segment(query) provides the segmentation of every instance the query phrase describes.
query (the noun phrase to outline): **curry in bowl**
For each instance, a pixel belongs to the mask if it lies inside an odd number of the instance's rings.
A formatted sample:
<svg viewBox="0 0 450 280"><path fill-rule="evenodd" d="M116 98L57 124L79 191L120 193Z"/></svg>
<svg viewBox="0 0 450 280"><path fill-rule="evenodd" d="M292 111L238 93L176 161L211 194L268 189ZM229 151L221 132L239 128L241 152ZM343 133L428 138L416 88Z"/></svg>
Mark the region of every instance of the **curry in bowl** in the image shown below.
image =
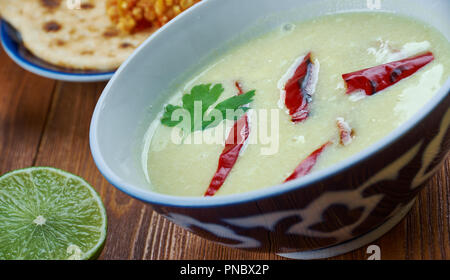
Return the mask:
<svg viewBox="0 0 450 280"><path fill-rule="evenodd" d="M338 163L377 142L413 116L429 101L450 75L450 44L443 35L430 26L409 18L389 13L356 12L330 15L295 24L285 24L265 35L230 49L205 66L178 88L167 102L163 110L150 126L148 134L148 149L143 152L143 165L154 191L175 196L211 196L241 193L272 186L301 177Z"/></svg>

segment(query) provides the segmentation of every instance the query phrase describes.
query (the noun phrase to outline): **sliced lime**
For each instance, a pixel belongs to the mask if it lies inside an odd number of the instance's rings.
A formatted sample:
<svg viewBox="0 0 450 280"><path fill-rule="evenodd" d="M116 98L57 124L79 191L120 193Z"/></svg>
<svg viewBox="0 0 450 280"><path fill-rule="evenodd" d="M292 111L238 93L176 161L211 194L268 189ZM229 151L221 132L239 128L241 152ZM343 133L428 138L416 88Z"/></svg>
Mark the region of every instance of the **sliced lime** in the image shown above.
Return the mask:
<svg viewBox="0 0 450 280"><path fill-rule="evenodd" d="M58 169L46 167L33 167L10 172L0 177L0 259L90 259L98 257L103 247L106 236L106 212L99 196L91 186L83 179L74 175Z"/></svg>

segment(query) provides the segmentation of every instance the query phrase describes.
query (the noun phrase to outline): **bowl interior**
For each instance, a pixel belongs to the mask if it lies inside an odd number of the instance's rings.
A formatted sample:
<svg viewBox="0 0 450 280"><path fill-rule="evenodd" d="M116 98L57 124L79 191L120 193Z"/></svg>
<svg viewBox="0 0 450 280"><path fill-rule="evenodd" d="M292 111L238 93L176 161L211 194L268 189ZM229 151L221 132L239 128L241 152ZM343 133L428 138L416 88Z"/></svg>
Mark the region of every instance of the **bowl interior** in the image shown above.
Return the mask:
<svg viewBox="0 0 450 280"><path fill-rule="evenodd" d="M141 155L145 145L144 136L152 120L162 108L164 97L190 73L189 69L195 69L230 46L261 34L284 23L299 21L331 13L360 10L364 11L377 10L394 12L416 18L428 23L438 29L450 40L450 18L447 14L450 10L450 2L446 0L425 1L413 0L380 1L374 0L321 0L317 1L299 0L226 0L209 0L200 3L161 29L145 42L119 69L102 94L93 117L91 129L91 147L94 158L100 170L110 182L133 196L146 200L151 194L163 199L163 195L153 194L143 168ZM187 198L178 198L181 204Z"/></svg>

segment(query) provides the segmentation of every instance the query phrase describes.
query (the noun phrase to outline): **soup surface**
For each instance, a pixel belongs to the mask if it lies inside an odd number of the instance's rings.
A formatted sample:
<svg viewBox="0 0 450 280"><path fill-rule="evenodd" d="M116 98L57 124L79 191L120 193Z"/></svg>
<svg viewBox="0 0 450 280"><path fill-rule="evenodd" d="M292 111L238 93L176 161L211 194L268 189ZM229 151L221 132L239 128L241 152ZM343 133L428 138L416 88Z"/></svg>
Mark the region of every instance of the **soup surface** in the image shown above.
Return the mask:
<svg viewBox="0 0 450 280"><path fill-rule="evenodd" d="M229 173L222 181L215 195L222 195L246 192L283 183L299 165L310 159L310 173L331 166L359 152L378 141L414 115L436 92L450 75L450 44L442 34L424 23L387 13L348 13L327 16L296 24L287 24L261 37L232 48L196 74L173 94L166 104L181 105L183 95L189 93L194 86L202 84L221 84L224 90L218 102L237 95L239 91L236 81L243 92L255 90L255 96L249 105L251 110L247 112L249 135ZM148 172L148 179L156 192L178 196L203 196L216 173L227 138L235 122L227 119L213 128L186 133L180 138L181 128L163 125L160 116L151 124L148 135L149 146L145 153L144 167ZM361 91L349 93L342 75L394 61L410 58L431 51L434 59L407 77L372 95L368 95ZM307 118L295 123L286 105L286 81L309 52L313 67L307 78L313 86L308 89L309 96L304 95L304 102L308 101ZM325 148L313 159L311 155L321 147Z"/></svg>

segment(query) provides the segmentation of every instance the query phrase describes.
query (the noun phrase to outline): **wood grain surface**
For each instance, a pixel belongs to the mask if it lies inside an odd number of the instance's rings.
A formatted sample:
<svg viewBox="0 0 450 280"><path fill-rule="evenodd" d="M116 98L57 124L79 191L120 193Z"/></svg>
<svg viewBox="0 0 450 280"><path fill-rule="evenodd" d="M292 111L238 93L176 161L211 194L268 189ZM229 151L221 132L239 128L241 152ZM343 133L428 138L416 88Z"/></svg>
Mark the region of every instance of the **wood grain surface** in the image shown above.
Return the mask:
<svg viewBox="0 0 450 280"><path fill-rule="evenodd" d="M107 209L108 217L108 234L105 248L100 258L105 259L252 259L283 259L277 255L261 252L251 252L228 248L203 239L180 228L153 212L149 206L122 193L109 184L98 171L91 156L88 137L91 116L98 98L104 87L105 83L68 83L49 80L24 71L16 65L0 49L0 174L19 168L34 166L51 166L63 169L83 177L95 187L100 194ZM446 160L445 165L422 192L412 210L404 220L388 233L373 243L381 247L381 259L450 259L450 182L449 177L450 161ZM349 253L332 259L368 259L365 247Z"/></svg>

